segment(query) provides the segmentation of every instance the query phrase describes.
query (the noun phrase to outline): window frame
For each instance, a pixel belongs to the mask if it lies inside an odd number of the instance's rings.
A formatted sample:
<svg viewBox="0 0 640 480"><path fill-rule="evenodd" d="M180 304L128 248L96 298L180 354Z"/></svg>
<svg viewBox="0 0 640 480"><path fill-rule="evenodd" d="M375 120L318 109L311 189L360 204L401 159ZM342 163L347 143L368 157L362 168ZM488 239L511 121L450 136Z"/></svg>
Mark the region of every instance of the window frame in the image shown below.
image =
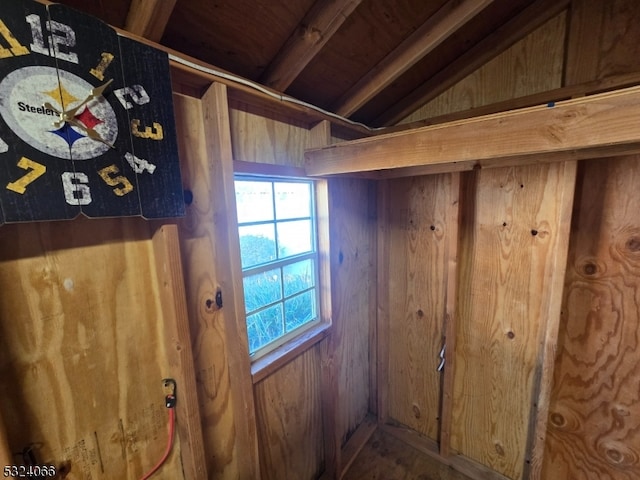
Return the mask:
<svg viewBox="0 0 640 480"><path fill-rule="evenodd" d="M254 273L284 266L311 257L314 262L315 286L316 318L296 328L264 346L257 349L253 354L247 353L250 357L252 366L252 376L255 383L326 337L331 330L330 285L328 231L328 201L326 180L308 177L302 168L234 161L234 192L236 180L254 179L277 182L278 180L294 182L298 181L311 182L312 186L311 210L313 252L300 254L284 259L253 266L246 269L242 268L241 274L243 281L241 288L243 311L238 313L243 315L245 328L247 328L247 316L245 300L244 281L247 271ZM237 231L239 240L241 223L237 223ZM280 302L284 305L284 291ZM278 221L274 218L272 224ZM249 340L247 330L247 345Z"/></svg>

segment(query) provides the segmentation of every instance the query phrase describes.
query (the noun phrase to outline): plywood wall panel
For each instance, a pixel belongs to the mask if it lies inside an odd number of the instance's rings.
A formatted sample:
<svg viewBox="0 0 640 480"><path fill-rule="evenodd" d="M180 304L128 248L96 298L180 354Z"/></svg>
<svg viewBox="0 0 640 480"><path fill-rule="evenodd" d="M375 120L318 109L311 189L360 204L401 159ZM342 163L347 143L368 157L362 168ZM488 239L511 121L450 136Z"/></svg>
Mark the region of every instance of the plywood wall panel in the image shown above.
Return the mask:
<svg viewBox="0 0 640 480"><path fill-rule="evenodd" d="M438 441L440 401L440 373L437 369L440 362L439 353L443 345L448 231L448 223L451 219L447 218L449 191L451 187L450 175L446 174L394 180L389 182L388 243L388 257L384 261L388 262L388 383L381 388L388 388L388 414L391 420L398 422L434 440Z"/></svg>
<svg viewBox="0 0 640 480"><path fill-rule="evenodd" d="M603 79L609 76L636 72L640 71L640 11L636 0L572 0L565 80L565 85L570 85Z"/></svg>
<svg viewBox="0 0 640 480"><path fill-rule="evenodd" d="M304 150L310 147L310 134L308 129L261 115L256 114L241 108L234 108L230 111L231 133L234 160L242 161L294 166L303 166Z"/></svg>
<svg viewBox="0 0 640 480"><path fill-rule="evenodd" d="M320 347L316 345L270 376L255 385L256 407L258 427L261 448L260 455L262 478L266 480L315 480L324 468L324 459L321 396Z"/></svg>
<svg viewBox="0 0 640 480"><path fill-rule="evenodd" d="M581 187L577 196L567 272L554 385L549 418L543 478L550 480L577 478L588 480L632 480L640 477L640 330L640 226L640 169L637 156L583 162L580 171Z"/></svg>
<svg viewBox="0 0 640 480"><path fill-rule="evenodd" d="M562 13L545 24L506 51L489 62L399 123L406 123L464 110L562 87L562 78L564 58L564 39L566 28L566 13Z"/></svg>
<svg viewBox="0 0 640 480"><path fill-rule="evenodd" d="M163 313L159 299L153 245L148 224L143 219L95 220L80 218L73 221L20 225L5 225L0 232L0 284L3 290L0 300L0 402L11 452L20 451L31 443L37 443L38 461L69 465L71 479L138 479L159 460L166 446L168 431L168 412L164 405L165 390L161 381L169 372L163 326ZM163 471L169 478L183 478L178 438L175 449Z"/></svg>
<svg viewBox="0 0 640 480"><path fill-rule="evenodd" d="M331 340L334 344L330 349L334 357L329 360L339 367L336 398L337 412L337 431L343 444L367 415L369 407L369 377L371 365L369 359L369 336L371 325L375 318L375 303L370 300L376 287L375 200L370 182L364 180L341 178L329 180L329 200L332 284L332 303L334 330Z"/></svg>
<svg viewBox="0 0 640 480"><path fill-rule="evenodd" d="M466 179L463 217L460 230L461 236L456 345L451 446L460 453L512 479L522 478L529 433L529 420L540 355L540 346L550 311L548 307L552 277L558 248L566 248L567 238L562 238L560 220L564 216L565 176L570 174L561 163L480 171Z"/></svg>

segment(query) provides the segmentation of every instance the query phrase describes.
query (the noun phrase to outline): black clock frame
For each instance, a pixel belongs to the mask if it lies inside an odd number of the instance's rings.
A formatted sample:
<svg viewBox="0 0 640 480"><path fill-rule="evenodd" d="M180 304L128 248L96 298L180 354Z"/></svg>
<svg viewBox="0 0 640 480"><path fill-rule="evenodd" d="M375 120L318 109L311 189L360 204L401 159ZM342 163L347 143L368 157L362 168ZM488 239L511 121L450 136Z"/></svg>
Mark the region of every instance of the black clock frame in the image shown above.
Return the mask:
<svg viewBox="0 0 640 480"><path fill-rule="evenodd" d="M44 5L32 0L3 0L0 11L0 223L66 219L74 218L81 213L89 217L142 216L146 218L174 217L184 215L184 203L179 164L168 56L165 52L120 35L111 27L95 18L58 4ZM21 69L26 70L13 76L21 78L31 71L58 72L59 95L33 93L38 100L48 99L47 108L39 101L25 101L17 106L7 87L2 88L2 79ZM59 143L62 137L69 146L69 158L61 158L29 139L15 132L7 120L17 108L29 115L46 116L52 120L51 130L36 133ZM77 78L96 89L108 83L102 94L88 100L84 95L69 96L66 92L70 81ZM80 158L75 142L83 146L97 142L100 153L90 158ZM108 121L112 132L117 125L117 133L111 142L106 142L97 132ZM65 119L60 114L71 110L74 114Z"/></svg>

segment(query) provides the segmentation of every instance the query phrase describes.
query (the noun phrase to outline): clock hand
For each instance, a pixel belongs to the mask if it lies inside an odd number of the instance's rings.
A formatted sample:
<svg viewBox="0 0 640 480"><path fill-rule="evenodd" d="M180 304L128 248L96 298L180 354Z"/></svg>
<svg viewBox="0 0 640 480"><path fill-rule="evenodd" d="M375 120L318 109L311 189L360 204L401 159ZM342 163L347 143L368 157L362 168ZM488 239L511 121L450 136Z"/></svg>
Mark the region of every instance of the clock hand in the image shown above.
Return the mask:
<svg viewBox="0 0 640 480"><path fill-rule="evenodd" d="M94 98L101 96L106 88L112 83L113 79L110 79L102 85L91 89L89 94L81 103L70 109L65 111L60 112L52 106L49 102L45 102L44 107L50 109L59 114L60 118L54 125L59 127L64 122L74 118L79 109L85 105Z"/></svg>
<svg viewBox="0 0 640 480"><path fill-rule="evenodd" d="M89 96L77 106L67 111L63 112L66 118L73 118L76 114L79 109L90 101L90 100L103 94L104 90L112 83L113 79L110 79L102 85L98 87L93 88L90 92Z"/></svg>
<svg viewBox="0 0 640 480"><path fill-rule="evenodd" d="M111 144L102 138L102 136L94 129L90 127L87 127L80 122L74 119L68 119L65 121L85 132L89 138L103 143L114 150L116 148Z"/></svg>

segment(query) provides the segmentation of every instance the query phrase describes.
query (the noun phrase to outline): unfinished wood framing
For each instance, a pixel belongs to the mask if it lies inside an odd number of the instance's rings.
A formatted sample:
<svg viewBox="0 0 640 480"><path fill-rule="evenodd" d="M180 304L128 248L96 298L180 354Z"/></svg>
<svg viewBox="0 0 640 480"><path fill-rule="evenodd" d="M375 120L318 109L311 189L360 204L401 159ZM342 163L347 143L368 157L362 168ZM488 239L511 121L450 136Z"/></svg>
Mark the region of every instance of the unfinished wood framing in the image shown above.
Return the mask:
<svg viewBox="0 0 640 480"><path fill-rule="evenodd" d="M164 32L177 0L132 0L125 25L125 30L136 35L143 37L155 42L159 42Z"/></svg>
<svg viewBox="0 0 640 480"><path fill-rule="evenodd" d="M306 153L306 169L309 175L327 175L410 168L408 175L471 170L478 168L500 167L532 163L573 160L640 152L640 141L633 119L640 116L640 87L595 95L583 99L569 100L555 104L529 108L434 126L425 127L408 132L383 135L371 139L357 140Z"/></svg>
<svg viewBox="0 0 640 480"><path fill-rule="evenodd" d="M449 0L418 29L360 80L350 88L334 106L334 112L346 117L350 116L421 59L459 29L465 23L494 0Z"/></svg>

